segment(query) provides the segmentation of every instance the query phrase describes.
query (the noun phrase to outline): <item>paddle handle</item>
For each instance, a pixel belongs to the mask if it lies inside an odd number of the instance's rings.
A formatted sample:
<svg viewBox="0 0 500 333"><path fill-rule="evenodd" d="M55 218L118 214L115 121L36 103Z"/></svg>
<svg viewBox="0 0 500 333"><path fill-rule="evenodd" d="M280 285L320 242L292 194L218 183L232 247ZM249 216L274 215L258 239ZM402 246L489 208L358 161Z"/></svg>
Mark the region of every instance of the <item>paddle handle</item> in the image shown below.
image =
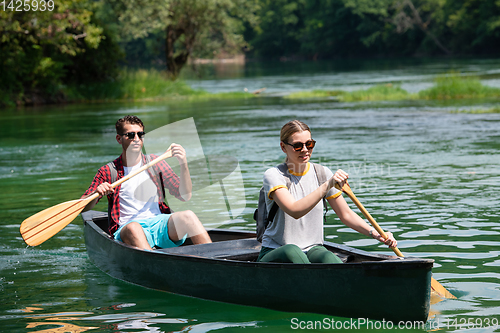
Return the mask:
<svg viewBox="0 0 500 333"><path fill-rule="evenodd" d="M122 178L111 184L112 188L115 188L121 184L126 181L147 169L153 166L159 162L167 158L172 157L172 152L170 147L166 152L158 157L152 161L151 161L135 171Z"/></svg>
<svg viewBox="0 0 500 333"><path fill-rule="evenodd" d="M356 197L350 188L349 184L345 183L341 189L339 184L336 182L335 187L340 190L347 194L350 198L360 210L362 213L376 230L385 240L389 237L387 235L370 214L364 207ZM398 257L404 257L401 251L396 247L391 248Z"/></svg>

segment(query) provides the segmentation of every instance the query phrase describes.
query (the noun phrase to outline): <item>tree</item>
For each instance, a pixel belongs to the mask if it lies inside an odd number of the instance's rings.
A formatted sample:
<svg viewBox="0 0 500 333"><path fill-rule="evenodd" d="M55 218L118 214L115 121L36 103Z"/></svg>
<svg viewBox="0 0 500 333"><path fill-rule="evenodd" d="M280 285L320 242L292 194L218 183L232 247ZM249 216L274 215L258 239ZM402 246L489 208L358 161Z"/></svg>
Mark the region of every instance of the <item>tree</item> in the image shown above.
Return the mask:
<svg viewBox="0 0 500 333"><path fill-rule="evenodd" d="M403 33L416 26L430 38L445 54L450 55L451 51L442 44L441 42L431 30L429 26L432 22L436 12L439 12L442 6L439 1L430 1L426 3L423 3L421 7L417 9L411 0L400 0L395 2L393 6L396 10L395 14L388 21L392 23L395 26L398 33ZM422 17L421 12L425 13L427 17L426 16L425 22Z"/></svg>
<svg viewBox="0 0 500 333"><path fill-rule="evenodd" d="M356 14L351 8L346 6L342 0L318 0L312 1L308 0L304 9L304 27L300 32L301 52L307 55L312 55L312 58L364 56L377 50L371 50L374 44L368 39L378 35L384 26L377 14L367 12L360 15ZM379 32L375 35L373 33L374 31Z"/></svg>
<svg viewBox="0 0 500 333"><path fill-rule="evenodd" d="M443 0L382 0L358 0L344 0L345 6L352 9L354 13L362 17L372 14L376 15L383 21L389 23L398 34L404 34L410 29L417 27L442 51L447 54L451 54L450 50L444 46L432 30L432 26L439 26L444 24L443 20L439 20L435 19L442 14L442 10L445 3ZM381 31L376 31L366 41L374 42L381 33Z"/></svg>
<svg viewBox="0 0 500 333"><path fill-rule="evenodd" d="M105 37L103 28L92 21L93 13L91 3L86 0L60 0L52 2L46 2L47 7L44 11L41 7L36 10L28 10L18 11L12 10L0 11L0 71L2 75L0 82L0 102L7 103L14 101L27 104L62 98L57 96L59 86L63 83L67 70L67 66L70 66L74 57L84 54L88 50L96 50L103 42Z"/></svg>
<svg viewBox="0 0 500 333"><path fill-rule="evenodd" d="M447 14L444 23L449 30L447 33L448 44L455 50L462 53L477 53L492 54L500 52L500 0L464 0L454 1L448 0L444 8Z"/></svg>
<svg viewBox="0 0 500 333"><path fill-rule="evenodd" d="M242 48L246 46L243 35L245 21L252 24L255 20L255 1L241 0L166 0L160 1L148 0L141 3L141 8L137 10L135 0L110 0L111 5L115 8L118 21L122 24L121 35L124 40L131 40L159 33L163 34L165 43L167 72L172 79L176 79L182 68L191 56L196 55L213 56L219 52L230 53L241 52Z"/></svg>
<svg viewBox="0 0 500 333"><path fill-rule="evenodd" d="M257 56L270 57L293 56L300 52L301 44L300 35L304 25L304 9L307 3L307 0L260 0L260 4L258 13L259 21L258 26L253 27L255 31L253 35L252 44L255 47Z"/></svg>

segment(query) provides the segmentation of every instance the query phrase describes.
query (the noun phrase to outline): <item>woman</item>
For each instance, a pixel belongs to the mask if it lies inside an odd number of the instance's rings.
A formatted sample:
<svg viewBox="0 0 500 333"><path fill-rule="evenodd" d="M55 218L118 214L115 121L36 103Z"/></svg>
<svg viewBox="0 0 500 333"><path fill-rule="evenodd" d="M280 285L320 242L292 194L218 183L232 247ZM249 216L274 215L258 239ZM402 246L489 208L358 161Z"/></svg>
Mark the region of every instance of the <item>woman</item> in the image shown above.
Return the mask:
<svg viewBox="0 0 500 333"><path fill-rule="evenodd" d="M365 235L384 243L390 247L395 247L397 243L392 234L388 231L386 240L354 212L348 206L340 191L335 188L335 182L342 186L347 182L348 174L340 169L334 174L326 167L318 165L313 167L310 160L315 143L312 139L309 127L301 121L295 120L289 122L282 127L280 137L280 145L282 150L286 155L285 163L269 169L264 173L264 188L267 194L266 203L269 212L274 200L280 209L265 231L262 240L262 247L258 260L264 262L323 263L341 263L340 258L322 246L323 242L323 196L343 223L347 226ZM316 167L324 169L327 181L319 185Z"/></svg>

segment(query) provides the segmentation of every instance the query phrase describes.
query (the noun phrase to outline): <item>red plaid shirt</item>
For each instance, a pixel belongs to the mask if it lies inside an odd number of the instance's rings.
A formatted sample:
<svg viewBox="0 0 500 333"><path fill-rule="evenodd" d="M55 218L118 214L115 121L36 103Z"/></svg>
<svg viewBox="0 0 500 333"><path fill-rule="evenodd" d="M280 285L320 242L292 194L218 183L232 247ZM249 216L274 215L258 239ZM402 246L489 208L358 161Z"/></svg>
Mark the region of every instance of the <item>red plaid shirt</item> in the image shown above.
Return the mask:
<svg viewBox="0 0 500 333"><path fill-rule="evenodd" d="M179 186L180 182L179 178L165 161L161 161L153 166L157 174L161 174L164 187L168 189L170 194L182 201L184 201L179 192ZM114 189L114 193L108 195L108 202L111 206L109 226L109 232L112 236L118 228L118 225L120 213L120 206L119 195L121 184ZM89 187L82 197L94 193L99 185L105 182L112 183L110 167L107 165L103 165L98 171ZM155 176L149 169L147 170L158 191L158 195L160 199L159 206L161 212L166 214L170 213L170 209L164 201L163 192L159 178ZM113 161L117 170L117 180L124 177L124 169L121 155L117 159ZM146 164L146 158L143 154L142 159L143 164ZM155 155L150 155L152 160L158 157Z"/></svg>

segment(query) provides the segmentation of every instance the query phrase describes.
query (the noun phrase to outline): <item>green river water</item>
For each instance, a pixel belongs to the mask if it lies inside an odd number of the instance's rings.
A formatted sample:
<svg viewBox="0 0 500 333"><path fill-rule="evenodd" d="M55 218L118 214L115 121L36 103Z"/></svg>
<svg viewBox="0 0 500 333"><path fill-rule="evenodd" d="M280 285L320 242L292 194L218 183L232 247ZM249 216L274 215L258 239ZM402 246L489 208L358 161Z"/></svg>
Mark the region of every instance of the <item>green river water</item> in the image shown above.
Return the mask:
<svg viewBox="0 0 500 333"><path fill-rule="evenodd" d="M190 298L147 289L114 279L97 269L88 259L83 238L83 225L80 217L48 241L37 247L27 247L19 233L20 222L42 209L82 196L99 167L118 156L121 148L114 139L114 123L121 115L134 114L143 119L147 132L186 118L194 119L204 154L230 156L239 160L245 195L236 199L245 209L226 223L225 228L254 230L253 215L264 170L284 159L279 147L279 129L287 120L300 119L309 125L317 142L312 159L334 169L341 168L349 172L354 193L383 228L394 233L404 255L435 259L433 277L458 296L457 300L447 300L431 305L433 316L424 327L382 327L380 322L369 327L346 327L351 331L432 330L482 332L500 331L500 113L457 112L498 106L498 100L423 101L342 103L326 100L288 101L280 97L286 92L319 88L352 90L380 83L397 83L407 90L418 91L431 85L433 76L452 70L479 75L484 84L500 87L500 60L373 62L369 63L249 64L245 67L211 67L206 70L207 79L188 78L189 85L214 92L266 89L267 96L255 99L233 101L118 103L53 106L0 111L0 296L0 332L203 332L215 331L228 332L253 331L276 332L299 331L309 323L337 321L343 323L352 319L304 313L288 313ZM326 240L366 250L390 254L388 249L342 225L330 210L325 231ZM386 298L380 300L380 306L389 307L395 296L388 287ZM101 202L98 209L105 210L107 205ZM207 204L206 215L212 212Z"/></svg>

